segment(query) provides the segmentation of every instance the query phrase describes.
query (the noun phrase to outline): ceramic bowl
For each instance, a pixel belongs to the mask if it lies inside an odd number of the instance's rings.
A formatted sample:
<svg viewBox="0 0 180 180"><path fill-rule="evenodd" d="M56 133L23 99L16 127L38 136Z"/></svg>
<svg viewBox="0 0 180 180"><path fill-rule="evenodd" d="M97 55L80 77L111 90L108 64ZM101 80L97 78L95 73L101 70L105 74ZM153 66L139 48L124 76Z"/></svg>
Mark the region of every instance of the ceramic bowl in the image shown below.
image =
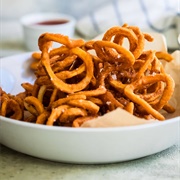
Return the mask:
<svg viewBox="0 0 180 180"><path fill-rule="evenodd" d="M54 13L38 13L36 14L30 14L23 16L20 20L21 23L23 28L24 38L24 43L27 50L34 51L39 49L38 46L38 39L40 35L47 32L50 33L59 33L65 35L66 35L72 38L74 34L74 31L76 22L75 18L71 16L66 14Z"/></svg>

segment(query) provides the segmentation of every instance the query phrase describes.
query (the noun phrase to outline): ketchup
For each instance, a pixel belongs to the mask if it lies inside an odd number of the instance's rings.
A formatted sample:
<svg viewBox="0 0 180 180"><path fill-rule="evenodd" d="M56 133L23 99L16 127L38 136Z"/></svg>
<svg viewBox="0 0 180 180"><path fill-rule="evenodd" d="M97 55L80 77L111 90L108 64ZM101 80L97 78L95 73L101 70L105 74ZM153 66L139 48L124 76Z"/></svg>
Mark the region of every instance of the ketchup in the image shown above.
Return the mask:
<svg viewBox="0 0 180 180"><path fill-rule="evenodd" d="M36 23L35 25L55 25L64 24L68 22L68 20L62 19L60 20L49 20Z"/></svg>

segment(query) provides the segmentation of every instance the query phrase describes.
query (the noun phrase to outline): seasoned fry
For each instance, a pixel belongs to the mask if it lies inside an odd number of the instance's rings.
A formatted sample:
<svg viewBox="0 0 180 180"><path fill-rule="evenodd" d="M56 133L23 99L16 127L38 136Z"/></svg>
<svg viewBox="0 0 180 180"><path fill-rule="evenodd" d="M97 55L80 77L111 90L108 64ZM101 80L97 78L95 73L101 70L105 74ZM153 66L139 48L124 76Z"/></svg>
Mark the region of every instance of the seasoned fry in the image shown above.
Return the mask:
<svg viewBox="0 0 180 180"><path fill-rule="evenodd" d="M44 109L43 104L36 98L32 96L29 96L25 98L24 101L24 105L27 110L32 114L36 116L41 115L39 114L43 113Z"/></svg>
<svg viewBox="0 0 180 180"><path fill-rule="evenodd" d="M165 72L161 60L169 62L173 60L171 55L166 52L161 52L153 50L144 50L145 41L153 42L153 37L147 33L143 33L138 27L125 24L122 26L116 26L107 30L101 40L90 40L86 42L82 39L76 40L71 39L67 36L60 34L44 33L39 37L38 42L40 52L36 52L32 53L33 62L30 67L36 76L34 84L22 83L22 87L24 88L24 92L20 93L15 96L4 92L0 87L0 115L11 118L28 122L53 126L61 126L80 127L84 122L105 114L118 108L121 108L134 115L142 118L164 120L165 118L160 112L162 109L169 113L175 112L175 108L168 103L173 94L175 84L173 79ZM59 43L59 48L52 48L53 42ZM124 40L128 41L130 47L124 47ZM24 116L25 111L29 116Z"/></svg>

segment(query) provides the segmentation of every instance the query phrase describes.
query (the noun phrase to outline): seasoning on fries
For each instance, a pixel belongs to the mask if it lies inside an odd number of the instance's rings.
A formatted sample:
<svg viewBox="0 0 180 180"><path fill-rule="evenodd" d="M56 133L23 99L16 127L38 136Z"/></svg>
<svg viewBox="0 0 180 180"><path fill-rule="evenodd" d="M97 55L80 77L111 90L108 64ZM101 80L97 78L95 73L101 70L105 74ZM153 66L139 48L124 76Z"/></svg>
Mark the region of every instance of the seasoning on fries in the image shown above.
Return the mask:
<svg viewBox="0 0 180 180"><path fill-rule="evenodd" d="M92 40L86 42L82 40L73 40L66 36L59 34L44 33L40 36L38 42L39 48L41 52L32 54L32 57L35 59L30 66L36 76L34 84L30 84L26 82L21 84L25 91L15 95L9 95L0 88L0 100L1 106L0 111L0 115L23 121L54 126L80 127L85 121L89 121L97 117L105 114L118 108L121 108L138 117L148 119L164 120L165 118L159 111L163 109L168 113L172 113L176 110L168 103L173 93L175 84L170 75L166 74L161 62L163 60L169 62L173 59L170 54L163 52L157 52L154 50L144 50L145 41L153 41L153 37L148 34L143 33L138 27L125 24L122 26L113 27L106 31L102 40ZM124 39L127 39L129 43L129 48L124 48L123 43ZM59 47L52 49L52 42L59 43ZM25 112L30 114L25 118Z"/></svg>

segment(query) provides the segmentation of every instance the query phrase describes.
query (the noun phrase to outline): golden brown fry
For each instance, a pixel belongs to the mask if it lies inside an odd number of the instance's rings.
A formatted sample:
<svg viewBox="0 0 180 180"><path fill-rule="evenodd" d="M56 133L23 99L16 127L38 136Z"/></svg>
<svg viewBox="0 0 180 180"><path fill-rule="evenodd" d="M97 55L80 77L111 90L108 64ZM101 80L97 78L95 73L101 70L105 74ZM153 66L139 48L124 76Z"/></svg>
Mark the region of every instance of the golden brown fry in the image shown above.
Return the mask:
<svg viewBox="0 0 180 180"><path fill-rule="evenodd" d="M66 109L59 118L59 119L61 123L68 122L72 122L75 118L80 116L84 117L88 115L88 114L85 109L75 107L71 107L67 109Z"/></svg>
<svg viewBox="0 0 180 180"><path fill-rule="evenodd" d="M124 109L130 113L133 114L134 112L134 103L133 102L129 102L125 107Z"/></svg>
<svg viewBox="0 0 180 180"><path fill-rule="evenodd" d="M137 45L138 40L136 36L133 32L133 31L127 28L128 27L122 27L116 26L114 27L113 27L106 31L102 39L103 40L107 41L111 41L112 37L114 37L113 43L114 41L114 43L122 45L122 41L124 37L128 38L130 46L130 51L133 51Z"/></svg>
<svg viewBox="0 0 180 180"><path fill-rule="evenodd" d="M116 60L116 62L119 62L123 64L120 66L127 68L133 65L135 61L135 59L131 52L126 49L123 47L111 42L107 41L97 41L94 43L94 47L99 58L105 59L104 60L112 63L112 61ZM105 47L111 48L117 51L118 54L119 52L120 58L118 55L116 58L112 59L108 57L107 58L107 53L106 55L103 49Z"/></svg>
<svg viewBox="0 0 180 180"><path fill-rule="evenodd" d="M53 102L51 106L53 108L55 108L62 105L63 104L67 103L67 102L72 100L81 99L81 100L86 99L86 96L82 94L83 95L77 94L73 94L73 95L65 97L65 98L58 99L58 100Z"/></svg>
<svg viewBox="0 0 180 180"><path fill-rule="evenodd" d="M50 78L50 79L54 80L52 82L56 88L57 88L62 91L69 93L73 93L81 90L87 87L91 80L93 75L94 68L91 56L87 53L81 49L79 48L75 48L71 49L71 52L75 54L80 57L83 61L85 65L86 69L86 75L79 83L75 84L68 84L63 81L56 76L52 70L50 65L48 61L49 61L48 49L49 48L45 47L42 52L42 59L41 59L44 66L46 70L47 71Z"/></svg>
<svg viewBox="0 0 180 180"><path fill-rule="evenodd" d="M20 104L18 104L18 102L13 99L7 99L9 100L5 100L2 105L1 114L3 116L9 117L13 119L20 120L23 118L23 112L21 108ZM8 116L8 112L10 112L10 116Z"/></svg>
<svg viewBox="0 0 180 180"><path fill-rule="evenodd" d="M170 113L174 113L175 112L175 108L171 105L167 103L168 104L164 105L163 109L167 112Z"/></svg>
<svg viewBox="0 0 180 180"><path fill-rule="evenodd" d="M129 85L126 86L124 90L125 95L132 101L138 104L144 108L145 110L156 118L160 120L164 120L164 116L160 114L157 110L160 110L165 105L166 105L172 95L174 88L174 83L170 76L168 75L162 74L164 75L158 74L157 75L151 76L146 76L141 79L134 82ZM166 83L166 87L159 101L155 106L154 104L154 108L145 101L135 94L134 91L135 90L142 87L148 85L146 84L150 84L158 82L158 81L162 81Z"/></svg>
<svg viewBox="0 0 180 180"><path fill-rule="evenodd" d="M33 89L34 88L32 84L28 83L22 83L21 85L28 93L32 93Z"/></svg>
<svg viewBox="0 0 180 180"><path fill-rule="evenodd" d="M86 121L96 118L95 116L87 116L85 117L80 117L76 118L73 122L72 127L77 127L75 128L79 127Z"/></svg>
<svg viewBox="0 0 180 180"><path fill-rule="evenodd" d="M155 57L155 52L151 50L150 50L146 52L147 58L146 60L137 73L134 80L137 79L138 79L146 74L143 73L147 72L148 68L154 59Z"/></svg>
<svg viewBox="0 0 180 180"><path fill-rule="evenodd" d="M165 61L169 62L173 60L173 58L170 54L166 52L159 51L157 52L156 53L156 57L159 59L165 60Z"/></svg>
<svg viewBox="0 0 180 180"><path fill-rule="evenodd" d="M43 104L35 97L31 96L29 96L25 98L24 101L24 105L27 110L32 114L36 116L37 116L43 112L44 110Z"/></svg>
<svg viewBox="0 0 180 180"><path fill-rule="evenodd" d="M85 109L93 115L97 114L99 110L99 106L92 102L92 101L80 99L73 99L75 100L71 100L67 102L69 105Z"/></svg>
<svg viewBox="0 0 180 180"><path fill-rule="evenodd" d="M62 105L60 106L56 107L58 108L53 108L51 113L49 117L48 118L47 122L45 123L48 125L53 126L54 124L57 120L58 118L59 120L60 115L67 109L71 107L67 105Z"/></svg>
<svg viewBox="0 0 180 180"><path fill-rule="evenodd" d="M37 59L35 60L40 60L41 58L41 52L33 52L32 54L32 58Z"/></svg>
<svg viewBox="0 0 180 180"><path fill-rule="evenodd" d="M40 87L37 98L38 98L41 103L43 103L43 98L47 88L46 85L44 85Z"/></svg>
<svg viewBox="0 0 180 180"><path fill-rule="evenodd" d="M49 116L50 116L50 112L49 111L45 111L41 113L36 119L36 124L46 124L47 121Z"/></svg>
<svg viewBox="0 0 180 180"><path fill-rule="evenodd" d="M46 33L42 34L39 38L38 44L41 51L43 51L43 49L42 49L45 43L46 44L48 42L51 42L48 44L52 45L51 44L53 41L67 46L68 48L72 48L79 47L83 45L84 45L84 40L81 39L75 40L70 39L69 37L61 34L53 34L49 33Z"/></svg>
<svg viewBox="0 0 180 180"><path fill-rule="evenodd" d="M82 123L112 111L119 107L138 117L149 119L155 119L164 120L164 116L159 111L163 109L168 113L173 113L175 110L168 102L172 96L174 89L174 82L170 75L167 75L160 60L164 60L168 62L172 61L172 56L166 52L157 52L154 50L144 50L144 44L146 40L150 42L153 41L153 37L147 33L143 33L138 26L131 26L125 24L122 26L115 26L107 30L104 34L103 38L99 40L92 40L85 42L81 39L75 40L61 34L44 33L39 37L38 42L40 52L36 52L32 53L33 61L29 67L34 70L36 78L33 84L25 83L21 83L24 90L16 95L12 95L7 93L0 88L0 115L33 123L55 126L80 127ZM129 41L129 47L124 47L124 40ZM54 42L60 45L56 48L51 48Z"/></svg>

